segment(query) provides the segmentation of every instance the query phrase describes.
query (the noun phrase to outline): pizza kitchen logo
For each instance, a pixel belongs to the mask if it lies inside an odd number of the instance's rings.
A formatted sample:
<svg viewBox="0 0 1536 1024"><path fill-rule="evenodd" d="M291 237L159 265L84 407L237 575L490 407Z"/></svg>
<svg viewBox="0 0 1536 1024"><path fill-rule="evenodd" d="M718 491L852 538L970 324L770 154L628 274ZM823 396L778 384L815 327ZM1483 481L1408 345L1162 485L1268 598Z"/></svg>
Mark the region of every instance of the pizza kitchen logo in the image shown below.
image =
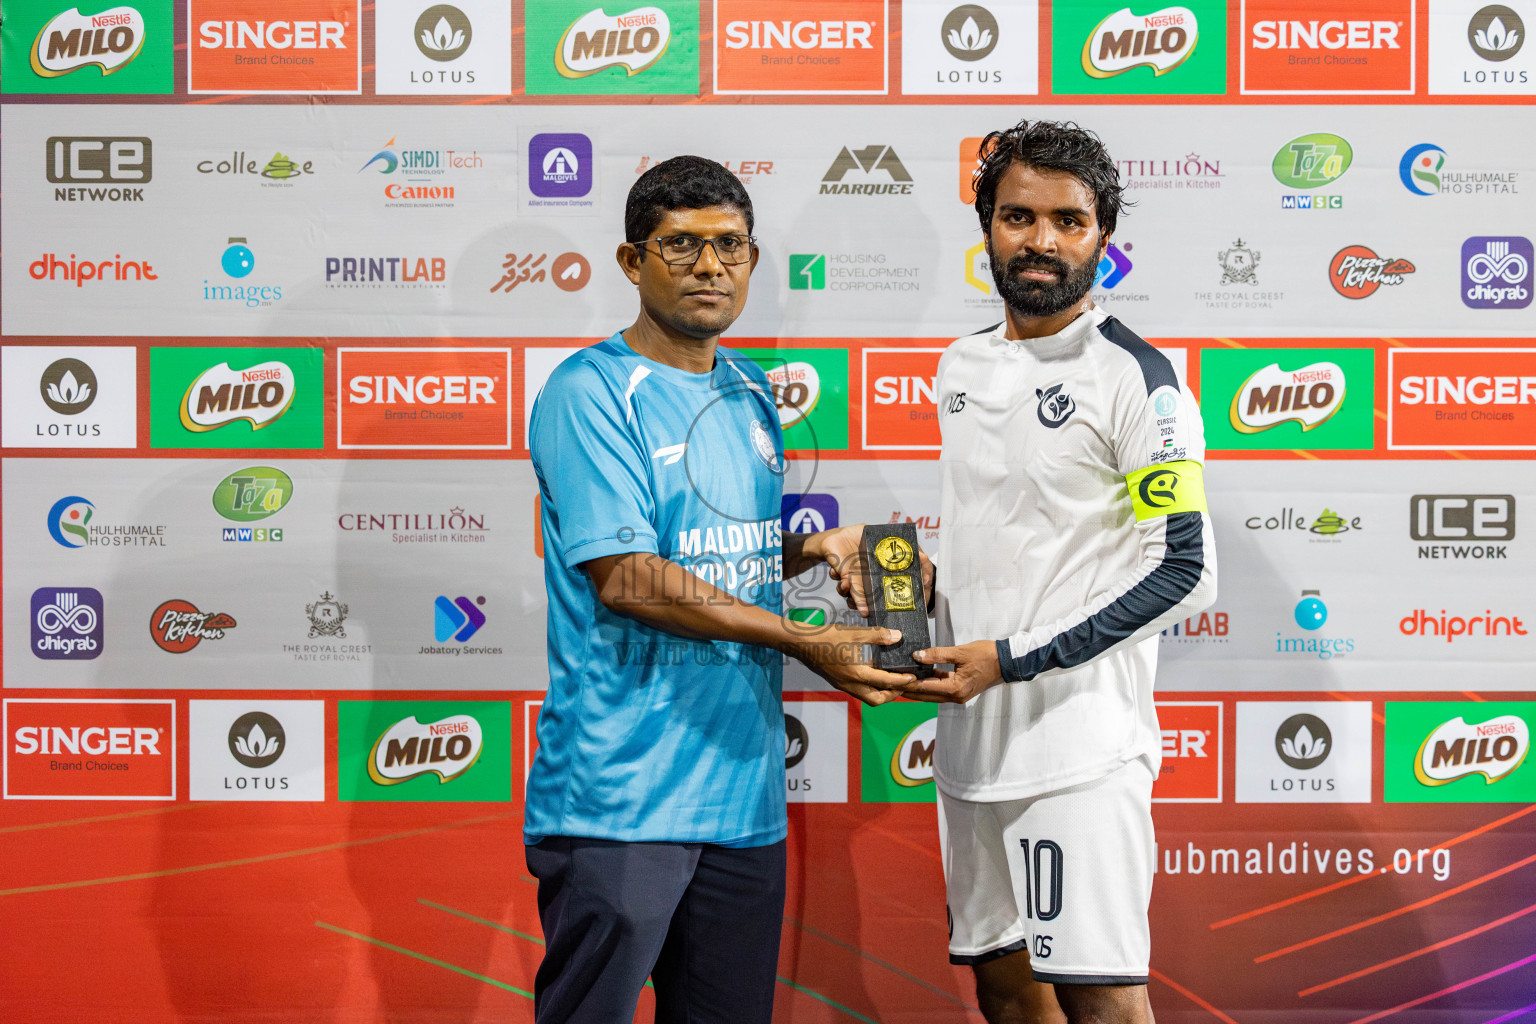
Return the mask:
<svg viewBox="0 0 1536 1024"><path fill-rule="evenodd" d="M1407 259L1381 256L1367 246L1351 245L1338 251L1330 261L1329 274L1330 282L1337 293L1351 300L1363 299L1373 294L1382 286L1397 286L1403 284L1406 275L1416 272L1414 264Z"/></svg>
<svg viewBox="0 0 1536 1024"><path fill-rule="evenodd" d="M1312 430L1330 419L1342 406L1346 392L1344 371L1333 362L1316 362L1295 370L1282 370L1277 362L1269 364L1248 377L1234 395L1229 411L1229 421L1234 429L1245 434L1257 433L1287 422L1298 422L1304 432Z"/></svg>
<svg viewBox="0 0 1536 1024"><path fill-rule="evenodd" d="M1094 27L1084 45L1081 57L1082 70L1092 78L1103 79L1119 75L1138 67L1151 67L1155 76L1161 76L1177 68L1193 55L1198 39L1198 23L1193 11L1185 7L1168 7L1146 15L1134 15L1129 7L1111 14Z"/></svg>
<svg viewBox="0 0 1536 1024"><path fill-rule="evenodd" d="M161 649L174 654L186 653L196 647L204 640L219 640L225 638L226 631L237 626L236 620L225 612L202 612L190 602L178 598L162 602L151 616L149 626L151 637Z"/></svg>

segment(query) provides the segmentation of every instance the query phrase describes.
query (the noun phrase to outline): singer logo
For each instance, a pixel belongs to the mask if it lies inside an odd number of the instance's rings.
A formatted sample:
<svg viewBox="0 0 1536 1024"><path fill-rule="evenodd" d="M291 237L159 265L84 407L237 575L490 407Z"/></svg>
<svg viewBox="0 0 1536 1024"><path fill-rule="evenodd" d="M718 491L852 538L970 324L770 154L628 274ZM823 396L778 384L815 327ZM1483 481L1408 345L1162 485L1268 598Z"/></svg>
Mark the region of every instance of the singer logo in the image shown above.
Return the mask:
<svg viewBox="0 0 1536 1024"><path fill-rule="evenodd" d="M1389 394L1387 432L1389 449L1536 450L1536 349L1412 349L1388 350Z"/></svg>
<svg viewBox="0 0 1536 1024"><path fill-rule="evenodd" d="M175 702L171 700L102 701L67 699L6 699L3 706L3 731L5 747L4 798L12 799L86 800L90 799L175 800Z"/></svg>
<svg viewBox="0 0 1536 1024"><path fill-rule="evenodd" d="M1103 19L1088 36L1081 55L1082 70L1091 77L1101 79L1119 75L1138 67L1150 67L1155 76L1162 76L1182 64L1193 55L1200 31L1194 12L1185 7L1167 7L1147 15L1134 15L1130 8L1124 8Z"/></svg>
<svg viewBox="0 0 1536 1024"><path fill-rule="evenodd" d="M1411 94L1414 90L1414 64L1416 13L1413 0L1352 0L1345 9L1327 0L1292 0L1282 8L1254 0L1242 3L1243 45L1241 56L1241 91L1248 94ZM1273 18L1276 13L1285 15L1283 20Z"/></svg>
<svg viewBox="0 0 1536 1024"><path fill-rule="evenodd" d="M48 78L58 77L91 65L99 67L104 76L118 71L138 56L144 44L146 33L145 19L134 7L119 6L86 17L76 7L54 17L39 32L33 45L30 58L33 72Z"/></svg>
<svg viewBox="0 0 1536 1024"><path fill-rule="evenodd" d="M511 448L511 349L447 348L338 348L338 386L337 447L344 449L505 449Z"/></svg>
<svg viewBox="0 0 1536 1024"><path fill-rule="evenodd" d="M361 52L359 0L286 0L278 10L260 0L189 0L188 25L188 92L193 93L359 93L361 89Z"/></svg>
<svg viewBox="0 0 1536 1024"><path fill-rule="evenodd" d="M863 445L864 449L937 450L941 447L936 388L938 363L944 349L865 348L863 352L865 391L863 403Z"/></svg>
<svg viewBox="0 0 1536 1024"><path fill-rule="evenodd" d="M715 24L724 28L717 35L714 52L717 93L884 94L887 90L886 0L841 0L830 19L827 5L817 0L782 0L767 6L756 0L717 0Z"/></svg>
<svg viewBox="0 0 1536 1024"><path fill-rule="evenodd" d="M1278 363L1272 363L1251 375L1234 395L1229 412L1229 420L1234 429L1243 433L1256 433L1290 421L1300 423L1302 431L1308 431L1325 422L1341 408L1345 395L1345 377L1342 369L1331 361L1308 365L1293 371L1282 371Z"/></svg>
<svg viewBox="0 0 1536 1024"><path fill-rule="evenodd" d="M252 424L252 430L260 430L284 414L293 402L295 390L295 375L286 363L272 360L241 370L233 370L226 361L200 373L185 392L180 411L181 422L186 429L197 432L208 431L242 419Z"/></svg>
<svg viewBox="0 0 1536 1024"><path fill-rule="evenodd" d="M1153 800L1157 802L1201 802L1220 803L1222 799L1222 704L1218 702L1157 702L1156 707L1161 739L1162 764L1153 789Z"/></svg>

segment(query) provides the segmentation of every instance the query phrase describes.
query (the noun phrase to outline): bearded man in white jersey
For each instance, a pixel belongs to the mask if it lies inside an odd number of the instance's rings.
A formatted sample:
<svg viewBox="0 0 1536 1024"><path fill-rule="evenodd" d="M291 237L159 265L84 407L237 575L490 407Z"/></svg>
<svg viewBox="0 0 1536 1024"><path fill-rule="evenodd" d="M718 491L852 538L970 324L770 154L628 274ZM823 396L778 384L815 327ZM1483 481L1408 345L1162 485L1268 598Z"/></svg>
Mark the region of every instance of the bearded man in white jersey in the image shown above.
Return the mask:
<svg viewBox="0 0 1536 1024"><path fill-rule="evenodd" d="M940 539L936 556L936 645L917 660L955 668L914 684L904 696L940 701L935 763L953 962L974 966L981 1009L990 1023L1144 1024L1153 1020L1147 993L1150 945L1147 915L1153 872L1152 783L1160 768L1160 737L1152 698L1158 635L1167 626L1210 605L1215 598L1215 557L1202 480L1204 437L1198 406L1165 356L1092 303L1089 293L1123 204L1117 168L1097 136L1072 124L1025 121L986 137L976 178L977 209L1006 320L952 344L940 361L937 388L942 431Z"/></svg>

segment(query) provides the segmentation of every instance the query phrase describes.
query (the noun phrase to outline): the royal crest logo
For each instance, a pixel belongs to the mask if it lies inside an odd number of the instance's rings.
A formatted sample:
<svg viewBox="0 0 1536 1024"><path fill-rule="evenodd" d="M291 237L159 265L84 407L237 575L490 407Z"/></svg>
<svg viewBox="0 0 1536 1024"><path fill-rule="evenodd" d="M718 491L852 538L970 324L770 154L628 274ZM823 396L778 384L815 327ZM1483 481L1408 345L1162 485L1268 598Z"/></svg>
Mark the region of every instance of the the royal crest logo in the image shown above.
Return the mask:
<svg viewBox="0 0 1536 1024"><path fill-rule="evenodd" d="M326 590L316 602L306 605L306 614L310 622L308 638L327 637L346 638L344 623L349 611L348 606L335 598L330 592Z"/></svg>
<svg viewBox="0 0 1536 1024"><path fill-rule="evenodd" d="M560 39L555 60L558 73L565 78L583 78L609 67L623 67L631 78L652 66L664 55L671 39L671 26L666 12L658 7L646 6L618 15L609 15L601 8L587 12L570 25Z"/></svg>
<svg viewBox="0 0 1536 1024"><path fill-rule="evenodd" d="M227 630L237 626L236 619L225 613L203 612L190 602L179 599L172 599L159 605L152 614L149 626L152 638L161 649L174 654L186 653L196 647L203 640L224 639Z"/></svg>
<svg viewBox="0 0 1536 1024"><path fill-rule="evenodd" d="M1519 768L1530 750L1530 729L1525 720L1517 715L1502 715L1478 724L1468 724L1460 715L1438 726L1425 738L1415 757L1414 775L1425 786L1440 786L1471 775L1482 775L1490 785Z"/></svg>
<svg viewBox="0 0 1536 1024"><path fill-rule="evenodd" d="M1071 396L1061 391L1065 384L1058 384L1044 390L1035 389L1038 401L1037 417L1044 426L1054 428L1061 426L1075 412L1075 401Z"/></svg>
<svg viewBox="0 0 1536 1024"><path fill-rule="evenodd" d="M1218 253L1217 260L1222 269L1221 285L1240 284L1257 284L1256 269L1261 259L1260 253L1244 245L1241 239L1237 239L1233 246Z"/></svg>
<svg viewBox="0 0 1536 1024"><path fill-rule="evenodd" d="M75 7L54 17L40 31L32 47L31 66L42 77L58 77L91 65L99 66L104 76L118 71L138 56L146 38L144 17L134 7L118 6L87 17Z"/></svg>
<svg viewBox="0 0 1536 1024"><path fill-rule="evenodd" d="M1290 371L1282 370L1278 363L1271 363L1251 375L1236 391L1229 412L1230 426L1242 433L1257 433L1291 421L1299 423L1303 431L1311 430L1325 422L1341 409L1346 392L1344 371L1333 362L1318 362Z"/></svg>
<svg viewBox="0 0 1536 1024"><path fill-rule="evenodd" d="M183 397L180 412L181 423L186 429L197 432L209 431L240 420L248 421L254 430L259 430L281 417L291 406L295 393L295 374L287 364L279 361L268 361L240 370L233 370L226 361L204 371L195 378Z"/></svg>
<svg viewBox="0 0 1536 1024"><path fill-rule="evenodd" d="M479 721L469 714L458 714L430 723L422 723L413 715L393 724L379 736L369 754L368 775L378 785L395 785L423 775L436 774L440 783L446 783L462 775L474 765L484 748L483 732Z"/></svg>
<svg viewBox="0 0 1536 1024"><path fill-rule="evenodd" d="M1194 12L1187 7L1167 7L1146 15L1134 15L1129 7L1111 14L1096 25L1085 42L1081 58L1082 71L1094 78L1109 78L1139 67L1151 67L1155 76L1166 74L1185 62L1194 52L1198 39L1198 25Z"/></svg>

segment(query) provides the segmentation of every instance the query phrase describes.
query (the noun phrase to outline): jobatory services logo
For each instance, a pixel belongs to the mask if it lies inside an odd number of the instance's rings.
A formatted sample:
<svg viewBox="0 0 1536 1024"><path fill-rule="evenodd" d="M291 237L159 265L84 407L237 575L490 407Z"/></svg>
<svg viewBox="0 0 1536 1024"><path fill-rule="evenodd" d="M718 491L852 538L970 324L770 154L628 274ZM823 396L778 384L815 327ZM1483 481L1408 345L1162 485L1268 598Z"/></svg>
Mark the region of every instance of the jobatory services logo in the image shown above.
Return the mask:
<svg viewBox="0 0 1536 1024"><path fill-rule="evenodd" d="M741 349L742 354L757 363L768 377L783 433L785 450L845 450L848 446L849 385L848 350L844 348L808 348Z"/></svg>
<svg viewBox="0 0 1536 1024"><path fill-rule="evenodd" d="M1496 614L1490 609L1465 615L1449 613L1442 607L1438 613L1418 607L1398 621L1398 630L1403 636L1433 639L1449 644L1459 641L1505 637L1516 638L1528 636L1529 632L1520 616L1509 614Z"/></svg>
<svg viewBox="0 0 1536 1024"><path fill-rule="evenodd" d="M1245 1L1241 4L1242 36L1240 91L1248 94L1412 94L1415 88L1414 63L1416 32L1416 5L1410 0L1366 0L1344 7L1321 0L1298 0L1282 8ZM1286 15L1282 20L1272 17L1278 11Z"/></svg>
<svg viewBox="0 0 1536 1024"><path fill-rule="evenodd" d="M7 448L131 448L138 444L138 356L133 345L65 345L6 345L0 349L0 439Z"/></svg>
<svg viewBox="0 0 1536 1024"><path fill-rule="evenodd" d="M1369 449L1374 446L1374 352L1369 349L1208 349L1201 352L1201 407L1210 448Z"/></svg>
<svg viewBox="0 0 1536 1024"><path fill-rule="evenodd" d="M237 627L237 621L225 612L202 612L192 603L182 599L173 599L162 602L154 611L149 620L150 636L161 649L173 654L184 654L194 649L204 640L215 641L225 639L227 630Z"/></svg>
<svg viewBox="0 0 1536 1024"><path fill-rule="evenodd" d="M818 701L800 701L786 700L784 706L786 798L789 802L842 803L847 801L847 752L848 704L840 700Z"/></svg>
<svg viewBox="0 0 1536 1024"><path fill-rule="evenodd" d="M189 795L192 800L257 801L321 801L325 799L325 702L317 700L194 700L189 701L188 731Z"/></svg>
<svg viewBox="0 0 1536 1024"><path fill-rule="evenodd" d="M1459 702L1389 701L1385 703L1385 757L1384 798L1387 803L1416 802L1465 803L1506 802L1528 803L1536 799L1536 763L1530 762L1531 723L1536 720L1536 703L1511 701Z"/></svg>
<svg viewBox="0 0 1536 1024"><path fill-rule="evenodd" d="M596 5L590 0L529 0L525 5L525 89L528 95L697 95L699 91L699 0L655 0L643 6Z"/></svg>
<svg viewBox="0 0 1536 1024"><path fill-rule="evenodd" d="M862 759L861 799L863 803L936 802L936 789L933 782L933 761L937 721L935 709L921 704L891 703L877 707L861 709L861 737Z"/></svg>
<svg viewBox="0 0 1536 1024"><path fill-rule="evenodd" d="M1127 254L1134 244L1127 242L1123 247L1112 242L1105 246L1105 251L1096 268L1094 287L1109 290L1115 289L1135 267Z"/></svg>
<svg viewBox="0 0 1536 1024"><path fill-rule="evenodd" d="M60 546L72 549L91 547L166 547L168 529L165 523L149 521L124 523L115 523L98 515L96 506L89 499L76 495L67 495L54 502L46 517L49 535Z"/></svg>
<svg viewBox="0 0 1536 1024"><path fill-rule="evenodd" d="M105 94L167 94L172 92L172 11L169 5L144 3L106 7L98 3L65 8L63 2L42 2L8 5L0 66L0 87L4 93Z"/></svg>
<svg viewBox="0 0 1536 1024"><path fill-rule="evenodd" d="M843 146L821 178L820 195L911 195L914 188L914 180L892 146L877 143L854 149Z"/></svg>
<svg viewBox="0 0 1536 1024"><path fill-rule="evenodd" d="M1237 764L1235 800L1240 803L1370 803L1372 781L1372 703L1368 701L1294 702L1286 701L1238 701L1236 723Z"/></svg>
<svg viewBox="0 0 1536 1024"><path fill-rule="evenodd" d="M3 701L4 799L86 800L174 800L176 796L176 721L174 700L118 700L10 698Z"/></svg>
<svg viewBox="0 0 1536 1024"><path fill-rule="evenodd" d="M951 0L906 0L902 5L902 92L906 95L954 95L1033 94L1038 92L1038 5L1036 0L958 4Z"/></svg>
<svg viewBox="0 0 1536 1024"><path fill-rule="evenodd" d="M1292 189L1317 189L1334 183L1347 172L1353 160L1353 150L1348 141L1337 135L1326 133L1311 133L1292 140L1281 147L1272 161L1272 173L1281 184ZM1316 210L1343 209L1343 195L1307 195L1286 193L1281 195L1281 208L1288 210Z"/></svg>
<svg viewBox="0 0 1536 1024"><path fill-rule="evenodd" d="M1536 252L1529 238L1517 236L1475 236L1464 241L1461 250L1461 299L1466 306L1476 309L1521 309L1530 306L1532 298L1532 269L1536 262Z"/></svg>
<svg viewBox="0 0 1536 1024"><path fill-rule="evenodd" d="M287 0L279 12L258 0L188 0L188 93L330 93L357 94L361 92L362 24L358 0Z"/></svg>
<svg viewBox="0 0 1536 1024"><path fill-rule="evenodd" d="M1516 518L1516 498L1510 494L1420 494L1411 496L1409 510L1409 537L1417 543L1418 559L1483 560L1507 559L1508 543L1515 538Z"/></svg>
<svg viewBox="0 0 1536 1024"><path fill-rule="evenodd" d="M1062 94L1223 94L1226 90L1226 3L1194 0L1187 5L1145 9L1127 7L1101 2L1053 8L1052 92Z"/></svg>
<svg viewBox="0 0 1536 1024"><path fill-rule="evenodd" d="M753 0L714 0L714 22L717 27L714 49L715 92L719 94L885 94L888 88L888 0L842 0L833 12L816 0L781 0L769 6Z"/></svg>
<svg viewBox="0 0 1536 1024"><path fill-rule="evenodd" d="M1319 590L1302 590L1300 599L1289 616L1295 629L1276 630L1275 653L1281 655L1296 655L1326 661L1352 653L1355 649L1355 638L1347 636L1339 636L1323 630L1329 619L1329 610Z"/></svg>
<svg viewBox="0 0 1536 1024"><path fill-rule="evenodd" d="M1527 20L1532 12L1524 2L1512 4L1487 3L1482 0L1431 0L1429 7L1429 94L1529 95L1536 91L1536 81L1532 78L1533 51L1526 46Z"/></svg>
<svg viewBox="0 0 1536 1024"><path fill-rule="evenodd" d="M159 280L159 275L150 261L142 259L123 259L121 252L104 259L80 258L74 251L64 256L48 251L28 265L28 273L32 280L53 283L60 282L71 283L77 288L83 288L89 283L95 288L116 284L135 284L140 285Z"/></svg>
<svg viewBox="0 0 1536 1024"><path fill-rule="evenodd" d="M862 447L868 450L938 450L940 446L939 412L937 393L937 366L944 349L864 348L863 352L863 377L865 389L862 405Z"/></svg>
<svg viewBox="0 0 1536 1024"><path fill-rule="evenodd" d="M156 347L151 349L151 446L157 448L319 448L323 446L323 390L321 371L324 355L320 348L212 347Z"/></svg>
<svg viewBox="0 0 1536 1024"><path fill-rule="evenodd" d="M344 801L504 801L511 800L511 708L509 702L469 701L339 701L338 706L338 797Z"/></svg>
<svg viewBox="0 0 1536 1024"><path fill-rule="evenodd" d="M153 143L149 137L76 137L55 136L45 140L45 178L56 186L53 197L55 202L144 202L144 188L153 178Z"/></svg>
<svg viewBox="0 0 1536 1024"><path fill-rule="evenodd" d="M30 603L31 647L36 657L47 660L89 660L100 656L104 646L104 602L100 592L90 587L50 588L35 590Z"/></svg>
<svg viewBox="0 0 1536 1024"><path fill-rule="evenodd" d="M1522 348L1499 349L1479 348L1456 349L1428 348L1388 350L1388 396L1387 444L1389 449L1536 450L1536 349Z"/></svg>
<svg viewBox="0 0 1536 1024"><path fill-rule="evenodd" d="M342 449L509 449L511 445L511 350L506 348L344 348L337 349L337 446Z"/></svg>
<svg viewBox="0 0 1536 1024"><path fill-rule="evenodd" d="M1372 248L1361 245L1349 245L1338 251L1330 262L1328 270L1330 283L1336 292L1347 299L1357 300L1366 298L1376 293L1381 286L1395 287L1403 284L1407 275L1415 272L1416 268L1412 262L1404 258L1379 256Z"/></svg>
<svg viewBox="0 0 1536 1024"><path fill-rule="evenodd" d="M1224 734L1223 723L1223 705L1219 702L1176 702L1158 701L1155 706L1159 725L1162 764L1152 791L1152 801L1163 803L1220 803L1223 799L1222 771Z"/></svg>
<svg viewBox="0 0 1536 1024"><path fill-rule="evenodd" d="M453 599L439 594L434 603L434 638L438 644L449 642L466 643L486 624L486 617L479 607L485 603L484 596L473 599L462 596Z"/></svg>

